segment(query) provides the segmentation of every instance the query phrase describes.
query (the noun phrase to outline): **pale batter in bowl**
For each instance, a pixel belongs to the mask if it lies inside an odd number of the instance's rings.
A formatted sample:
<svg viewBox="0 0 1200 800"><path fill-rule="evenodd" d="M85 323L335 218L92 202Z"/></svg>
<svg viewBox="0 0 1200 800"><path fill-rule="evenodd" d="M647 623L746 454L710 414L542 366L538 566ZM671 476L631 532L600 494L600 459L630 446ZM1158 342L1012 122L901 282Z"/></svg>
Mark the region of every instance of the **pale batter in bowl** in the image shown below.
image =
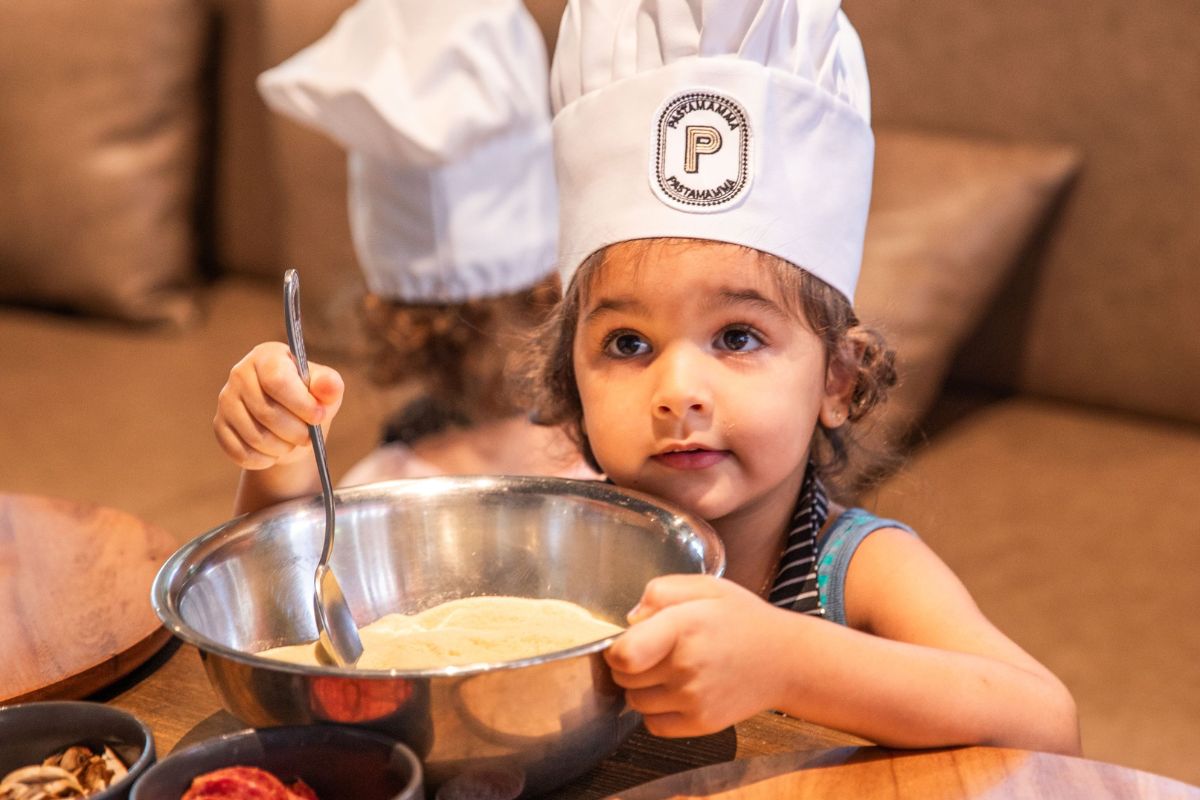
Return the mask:
<svg viewBox="0 0 1200 800"><path fill-rule="evenodd" d="M364 651L357 664L360 669L397 670L435 669L448 666L511 661L563 650L609 637L622 631L622 627L597 618L581 606L567 601L500 596L480 596L449 601L414 615L389 614L359 629ZM290 663L319 665L317 642L262 650L258 655Z"/></svg>

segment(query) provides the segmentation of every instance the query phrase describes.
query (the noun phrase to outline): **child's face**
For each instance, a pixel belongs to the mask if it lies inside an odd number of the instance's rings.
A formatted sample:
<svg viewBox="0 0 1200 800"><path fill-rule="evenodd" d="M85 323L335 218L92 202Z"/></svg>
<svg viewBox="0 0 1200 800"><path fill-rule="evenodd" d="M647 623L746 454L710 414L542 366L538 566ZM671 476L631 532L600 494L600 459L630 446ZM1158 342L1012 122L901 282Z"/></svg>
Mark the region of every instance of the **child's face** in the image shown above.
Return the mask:
<svg viewBox="0 0 1200 800"><path fill-rule="evenodd" d="M582 300L573 354L586 434L597 461L616 484L653 493L711 521L764 506L791 508L802 481L813 430L823 407L832 412L838 399L827 388L824 344L783 300L767 265L743 248L716 243L670 241L612 246Z"/></svg>

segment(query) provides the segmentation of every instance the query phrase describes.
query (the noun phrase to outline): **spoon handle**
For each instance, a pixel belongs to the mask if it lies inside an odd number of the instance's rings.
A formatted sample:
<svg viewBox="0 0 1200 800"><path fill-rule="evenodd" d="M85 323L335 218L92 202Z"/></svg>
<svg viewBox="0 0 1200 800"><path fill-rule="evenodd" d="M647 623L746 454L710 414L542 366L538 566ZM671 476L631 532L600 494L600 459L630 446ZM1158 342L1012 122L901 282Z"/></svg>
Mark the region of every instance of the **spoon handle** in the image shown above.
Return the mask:
<svg viewBox="0 0 1200 800"><path fill-rule="evenodd" d="M299 277L296 269L288 269L284 277L284 313L289 347L295 359L299 374L306 386L311 382L303 336L299 298ZM319 425L309 425L308 430L315 456L322 489L325 517L325 537L319 565L328 565L334 543L335 519L332 484L329 473L323 435Z"/></svg>

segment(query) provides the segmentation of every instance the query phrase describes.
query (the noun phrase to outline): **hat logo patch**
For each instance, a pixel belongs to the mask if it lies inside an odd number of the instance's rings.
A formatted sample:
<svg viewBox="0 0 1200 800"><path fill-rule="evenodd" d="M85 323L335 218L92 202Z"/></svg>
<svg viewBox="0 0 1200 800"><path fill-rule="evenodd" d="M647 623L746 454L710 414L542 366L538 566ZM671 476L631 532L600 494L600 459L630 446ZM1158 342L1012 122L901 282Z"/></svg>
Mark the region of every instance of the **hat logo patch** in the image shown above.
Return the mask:
<svg viewBox="0 0 1200 800"><path fill-rule="evenodd" d="M735 100L710 91L690 91L668 99L655 118L650 180L655 194L666 204L680 210L701 213L721 210L732 205L741 198L750 181L749 157L750 131L745 111Z"/></svg>

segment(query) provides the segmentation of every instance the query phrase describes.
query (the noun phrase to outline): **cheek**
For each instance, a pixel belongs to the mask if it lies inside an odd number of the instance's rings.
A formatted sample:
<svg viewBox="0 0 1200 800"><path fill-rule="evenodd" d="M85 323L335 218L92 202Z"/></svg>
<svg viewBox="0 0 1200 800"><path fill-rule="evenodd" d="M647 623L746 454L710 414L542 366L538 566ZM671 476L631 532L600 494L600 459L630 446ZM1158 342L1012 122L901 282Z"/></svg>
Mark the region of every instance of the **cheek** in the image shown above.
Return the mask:
<svg viewBox="0 0 1200 800"><path fill-rule="evenodd" d="M612 377L601 374L581 372L577 376L576 382L581 401L583 427L593 453L599 462L608 469L617 468L622 455L629 451L629 445L638 435L637 427L642 418L637 412L636 392L629 385L619 385Z"/></svg>
<svg viewBox="0 0 1200 800"><path fill-rule="evenodd" d="M623 420L627 420L630 416L628 407L629 401L627 394L617 391L612 382L601 379L591 379L583 378L577 381L584 421L589 431L596 429L618 425Z"/></svg>
<svg viewBox="0 0 1200 800"><path fill-rule="evenodd" d="M757 406L752 413L736 415L733 419L724 414L724 428L737 444L744 446L749 445L771 452L782 452L794 449L805 450L817 422L815 409L810 410L798 402L783 402L773 399Z"/></svg>
<svg viewBox="0 0 1200 800"><path fill-rule="evenodd" d="M781 372L748 386L736 397L727 395L724 399L726 408L723 416L727 431L740 439L743 443L765 448L769 452L792 454L792 450L802 453L807 448L817 422L822 396L821 386L799 373Z"/></svg>
<svg viewBox="0 0 1200 800"><path fill-rule="evenodd" d="M578 358L576 362L575 380L585 422L602 405L598 393L600 382L596 380L593 372L585 367L580 368Z"/></svg>
<svg viewBox="0 0 1200 800"><path fill-rule="evenodd" d="M726 442L737 452L747 478L765 485L774 485L789 478L807 462L813 437L813 426L793 404L774 413L763 413L752 418L744 417L733 422L727 430Z"/></svg>
<svg viewBox="0 0 1200 800"><path fill-rule="evenodd" d="M585 431L589 433L594 429L600 429L608 400L605 396L603 381L598 379L594 372L585 367L581 369L577 366L576 371L576 386L579 394Z"/></svg>

